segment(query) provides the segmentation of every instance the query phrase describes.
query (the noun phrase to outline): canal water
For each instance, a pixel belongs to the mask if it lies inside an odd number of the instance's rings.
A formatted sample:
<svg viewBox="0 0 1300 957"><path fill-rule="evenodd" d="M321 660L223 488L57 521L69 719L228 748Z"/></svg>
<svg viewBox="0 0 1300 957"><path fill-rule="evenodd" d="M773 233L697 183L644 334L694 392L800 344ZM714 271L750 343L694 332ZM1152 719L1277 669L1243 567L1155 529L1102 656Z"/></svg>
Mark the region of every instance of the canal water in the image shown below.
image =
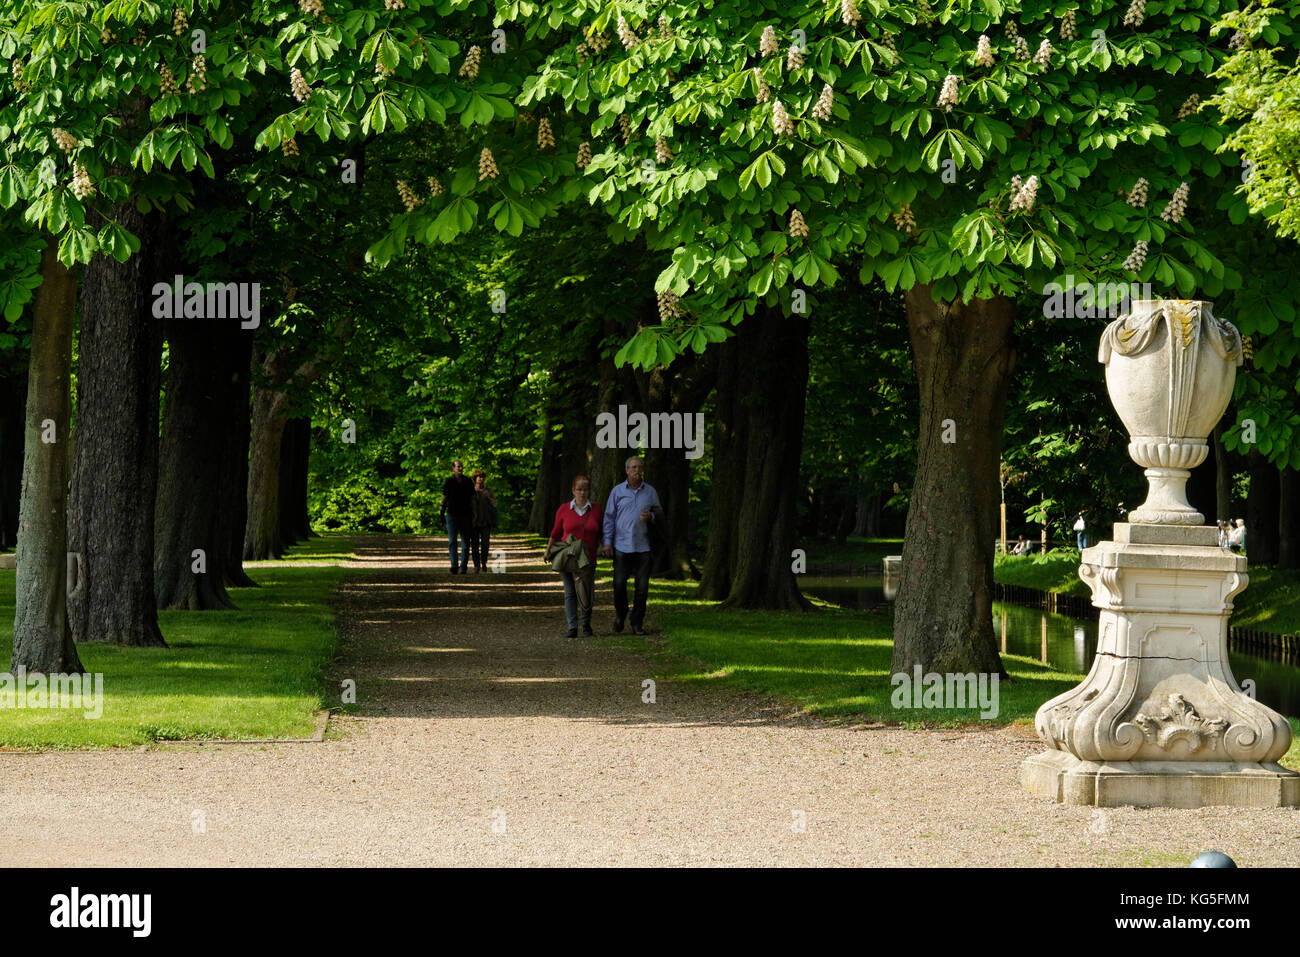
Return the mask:
<svg viewBox="0 0 1300 957"><path fill-rule="evenodd" d="M1063 670L1086 673L1090 670L1096 647L1098 621L1091 619L1075 618L1009 603L995 602L994 607L994 633L1003 653L1029 657ZM1300 668L1293 663L1230 651L1230 664L1238 685L1253 679L1256 698L1283 715L1300 716ZM865 611L885 604L880 579L858 579L851 585L808 588L807 593L846 608Z"/></svg>

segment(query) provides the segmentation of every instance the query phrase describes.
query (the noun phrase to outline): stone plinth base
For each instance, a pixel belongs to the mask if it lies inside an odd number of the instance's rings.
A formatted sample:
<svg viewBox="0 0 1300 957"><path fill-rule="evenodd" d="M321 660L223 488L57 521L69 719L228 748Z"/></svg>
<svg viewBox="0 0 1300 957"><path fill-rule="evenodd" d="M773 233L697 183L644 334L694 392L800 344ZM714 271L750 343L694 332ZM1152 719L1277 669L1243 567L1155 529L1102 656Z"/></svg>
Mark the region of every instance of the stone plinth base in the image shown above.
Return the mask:
<svg viewBox="0 0 1300 957"><path fill-rule="evenodd" d="M1026 760L1021 767L1021 782L1031 793L1071 805L1193 808L1221 805L1248 807L1300 807L1300 774L1273 763L1168 761L1124 761L1104 762L1084 761L1064 751L1048 750Z"/></svg>

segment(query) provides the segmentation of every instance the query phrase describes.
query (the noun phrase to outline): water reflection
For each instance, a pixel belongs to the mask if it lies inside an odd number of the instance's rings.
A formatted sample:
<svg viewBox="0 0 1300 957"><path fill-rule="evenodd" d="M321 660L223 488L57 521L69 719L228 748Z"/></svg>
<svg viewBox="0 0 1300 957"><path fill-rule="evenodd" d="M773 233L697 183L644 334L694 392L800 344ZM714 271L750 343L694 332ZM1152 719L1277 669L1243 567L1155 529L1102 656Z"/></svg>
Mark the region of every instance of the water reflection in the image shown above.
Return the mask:
<svg viewBox="0 0 1300 957"><path fill-rule="evenodd" d="M994 629L1001 635L1001 652L1036 658L1041 662L1063 670L1086 673L1091 667L1097 641L1097 621L1075 618L997 601L994 605ZM1293 665L1230 651L1229 658L1232 671L1239 685L1248 679L1255 681L1255 694L1260 701L1285 715L1300 715L1300 670Z"/></svg>
<svg viewBox="0 0 1300 957"><path fill-rule="evenodd" d="M995 602L993 608L994 629L1002 653L1029 657L1064 671L1086 673L1090 670L1097 643L1097 620L1075 618L1004 602ZM1300 669L1293 664L1231 650L1229 656L1232 672L1240 686L1249 680L1255 681L1255 695L1261 701L1284 715L1300 715ZM884 598L885 581L859 578L851 584L836 582L805 588L807 593L846 608L868 611L879 609Z"/></svg>

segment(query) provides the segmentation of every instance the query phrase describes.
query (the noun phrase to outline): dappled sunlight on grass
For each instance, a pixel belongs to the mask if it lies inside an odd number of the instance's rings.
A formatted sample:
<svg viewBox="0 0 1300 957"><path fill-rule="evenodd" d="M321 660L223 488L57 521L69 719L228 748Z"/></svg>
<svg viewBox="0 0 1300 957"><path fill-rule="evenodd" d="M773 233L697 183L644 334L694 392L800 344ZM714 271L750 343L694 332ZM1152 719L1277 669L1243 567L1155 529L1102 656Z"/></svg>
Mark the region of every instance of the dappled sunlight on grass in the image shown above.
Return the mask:
<svg viewBox="0 0 1300 957"><path fill-rule="evenodd" d="M87 672L103 674L103 717L88 720L81 711L66 709L39 710L0 708L0 747L81 748L137 745L164 738L296 738L311 735L322 701L321 670L334 654L338 639L329 602L345 571L336 567L258 569L253 575L262 587L229 590L239 610L222 612L159 612L159 625L169 648L129 648L91 643L77 646ZM7 669L11 654L15 571L0 571L0 664Z"/></svg>
<svg viewBox="0 0 1300 957"><path fill-rule="evenodd" d="M1254 628L1288 634L1300 634L1300 572L1257 566L1248 568L1250 582L1246 589L1233 599L1235 609L1231 622L1235 627Z"/></svg>
<svg viewBox="0 0 1300 957"><path fill-rule="evenodd" d="M1072 549L1057 549L1046 554L1014 555L995 555L994 579L1001 583L1086 598L1090 597L1091 591L1078 575L1080 553Z"/></svg>
<svg viewBox="0 0 1300 957"><path fill-rule="evenodd" d="M917 710L892 707L893 606L877 612L857 612L822 603L809 613L725 610L695 597L695 583L653 581L650 599L651 611L663 633L667 648L647 647L674 679L703 685L716 684L775 695L819 716L849 720L895 722L910 726L956 726L1031 721L1040 704L1076 685L1083 675L1058 671L1026 657L1003 655L1009 678L999 683L999 713L995 719L981 719L979 707ZM630 637L621 643L640 648L642 640Z"/></svg>

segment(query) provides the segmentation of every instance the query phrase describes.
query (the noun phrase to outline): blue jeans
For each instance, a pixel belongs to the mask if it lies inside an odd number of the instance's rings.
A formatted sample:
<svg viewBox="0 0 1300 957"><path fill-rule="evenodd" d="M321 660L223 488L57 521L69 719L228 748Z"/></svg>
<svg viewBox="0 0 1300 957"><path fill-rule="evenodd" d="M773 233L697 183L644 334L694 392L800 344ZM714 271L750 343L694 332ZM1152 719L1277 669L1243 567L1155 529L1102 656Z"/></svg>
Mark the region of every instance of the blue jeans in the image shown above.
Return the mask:
<svg viewBox="0 0 1300 957"><path fill-rule="evenodd" d="M651 562L651 552L621 552L614 550L613 576L614 602L617 622L622 622L628 617L627 588L627 581L630 575L634 577L634 597L631 615L631 623L634 628L640 628L644 622L648 592Z"/></svg>
<svg viewBox="0 0 1300 957"><path fill-rule="evenodd" d="M471 529L469 520L467 518L462 525L449 511L446 516L446 520L449 543L449 554L452 573L466 571L469 557ZM457 540L459 536L461 543L461 549L458 567L457 554Z"/></svg>
<svg viewBox="0 0 1300 957"><path fill-rule="evenodd" d="M1087 536L1085 531L1081 530L1077 532L1077 542L1078 548L1081 552L1086 546Z"/></svg>
<svg viewBox="0 0 1300 957"><path fill-rule="evenodd" d="M560 572L563 581L565 609L567 625L570 630L577 630L579 623L579 612L581 616L581 624L583 628L589 628L590 624L594 591L594 565L589 565L576 574L565 571Z"/></svg>

